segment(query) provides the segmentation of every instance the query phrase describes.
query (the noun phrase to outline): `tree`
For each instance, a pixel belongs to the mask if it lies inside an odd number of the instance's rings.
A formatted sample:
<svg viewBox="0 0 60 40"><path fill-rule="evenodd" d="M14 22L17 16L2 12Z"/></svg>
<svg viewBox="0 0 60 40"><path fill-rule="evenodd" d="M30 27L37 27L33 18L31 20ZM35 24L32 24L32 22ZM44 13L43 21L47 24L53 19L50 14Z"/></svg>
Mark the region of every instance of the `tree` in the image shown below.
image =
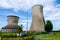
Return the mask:
<svg viewBox="0 0 60 40"><path fill-rule="evenodd" d="M46 24L45 25L45 31L47 32L51 32L53 28L53 23L52 25L51 21L48 20Z"/></svg>
<svg viewBox="0 0 60 40"><path fill-rule="evenodd" d="M18 27L18 33L22 32L22 29L23 25L20 25L19 29Z"/></svg>

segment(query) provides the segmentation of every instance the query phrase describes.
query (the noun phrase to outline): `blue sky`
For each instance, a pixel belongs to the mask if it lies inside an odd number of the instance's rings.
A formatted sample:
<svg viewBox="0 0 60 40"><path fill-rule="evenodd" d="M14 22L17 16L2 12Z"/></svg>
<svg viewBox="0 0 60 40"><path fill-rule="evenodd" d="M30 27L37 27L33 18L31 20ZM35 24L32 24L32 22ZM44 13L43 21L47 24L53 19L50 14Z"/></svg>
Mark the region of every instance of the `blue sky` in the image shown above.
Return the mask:
<svg viewBox="0 0 60 40"><path fill-rule="evenodd" d="M60 1L58 0L41 0L43 1L39 0L16 0L18 1L14 0L0 0L0 29L8 24L7 20L7 16L10 15L15 15L20 17L18 25L19 23L19 25L23 24L24 27L23 28L25 31L27 27L28 29L26 30L29 30L31 25L32 17L32 6L37 5L35 4L42 5L44 6L43 11L45 21L48 20L50 20L53 24L53 30L60 30ZM27 13L28 15L28 21L27 18ZM28 28L27 25L27 21L28 23Z"/></svg>

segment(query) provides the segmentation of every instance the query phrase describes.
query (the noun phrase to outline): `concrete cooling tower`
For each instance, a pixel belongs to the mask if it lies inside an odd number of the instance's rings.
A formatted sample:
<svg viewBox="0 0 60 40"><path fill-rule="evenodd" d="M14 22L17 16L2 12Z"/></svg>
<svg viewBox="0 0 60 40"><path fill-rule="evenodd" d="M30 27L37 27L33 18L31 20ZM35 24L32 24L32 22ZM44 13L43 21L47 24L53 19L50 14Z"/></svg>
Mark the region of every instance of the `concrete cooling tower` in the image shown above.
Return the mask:
<svg viewBox="0 0 60 40"><path fill-rule="evenodd" d="M44 23L43 10L43 6L41 5L36 5L32 7L32 22L30 30L32 31L39 32L44 32Z"/></svg>
<svg viewBox="0 0 60 40"><path fill-rule="evenodd" d="M18 16L14 16L10 15L9 17L8 15L8 25L18 25L18 21L19 17Z"/></svg>
<svg viewBox="0 0 60 40"><path fill-rule="evenodd" d="M18 24L19 17L18 16L11 15L7 16L8 18L8 24L4 27L2 27L2 32L18 32L18 28L20 27Z"/></svg>

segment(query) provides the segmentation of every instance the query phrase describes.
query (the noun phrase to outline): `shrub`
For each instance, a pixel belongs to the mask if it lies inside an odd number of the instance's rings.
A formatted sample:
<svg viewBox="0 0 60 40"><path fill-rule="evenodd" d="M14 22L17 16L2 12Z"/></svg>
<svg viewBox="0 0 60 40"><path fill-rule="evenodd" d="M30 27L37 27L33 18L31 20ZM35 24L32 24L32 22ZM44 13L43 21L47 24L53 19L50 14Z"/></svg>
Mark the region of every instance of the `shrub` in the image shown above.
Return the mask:
<svg viewBox="0 0 60 40"><path fill-rule="evenodd" d="M45 31L47 32L51 32L53 28L53 23L52 25L51 21L48 20L46 24L45 25Z"/></svg>
<svg viewBox="0 0 60 40"><path fill-rule="evenodd" d="M17 37L16 33L10 33L6 32L8 33L2 33L1 37Z"/></svg>
<svg viewBox="0 0 60 40"><path fill-rule="evenodd" d="M0 38L1 36L1 31L0 33Z"/></svg>
<svg viewBox="0 0 60 40"><path fill-rule="evenodd" d="M38 35L43 34L43 32L32 32L31 35Z"/></svg>

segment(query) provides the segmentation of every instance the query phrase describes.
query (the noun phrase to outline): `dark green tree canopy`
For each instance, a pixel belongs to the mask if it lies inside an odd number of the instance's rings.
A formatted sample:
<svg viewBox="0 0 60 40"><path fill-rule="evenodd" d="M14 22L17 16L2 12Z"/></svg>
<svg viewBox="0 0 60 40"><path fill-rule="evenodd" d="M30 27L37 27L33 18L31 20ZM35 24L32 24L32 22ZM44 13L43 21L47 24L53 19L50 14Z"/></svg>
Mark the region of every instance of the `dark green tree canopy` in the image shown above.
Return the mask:
<svg viewBox="0 0 60 40"><path fill-rule="evenodd" d="M51 32L53 28L53 24L51 23L52 22L48 20L45 25L45 31L47 32Z"/></svg>
<svg viewBox="0 0 60 40"><path fill-rule="evenodd" d="M21 32L22 32L23 25L21 24L19 28L18 29L19 34Z"/></svg>

